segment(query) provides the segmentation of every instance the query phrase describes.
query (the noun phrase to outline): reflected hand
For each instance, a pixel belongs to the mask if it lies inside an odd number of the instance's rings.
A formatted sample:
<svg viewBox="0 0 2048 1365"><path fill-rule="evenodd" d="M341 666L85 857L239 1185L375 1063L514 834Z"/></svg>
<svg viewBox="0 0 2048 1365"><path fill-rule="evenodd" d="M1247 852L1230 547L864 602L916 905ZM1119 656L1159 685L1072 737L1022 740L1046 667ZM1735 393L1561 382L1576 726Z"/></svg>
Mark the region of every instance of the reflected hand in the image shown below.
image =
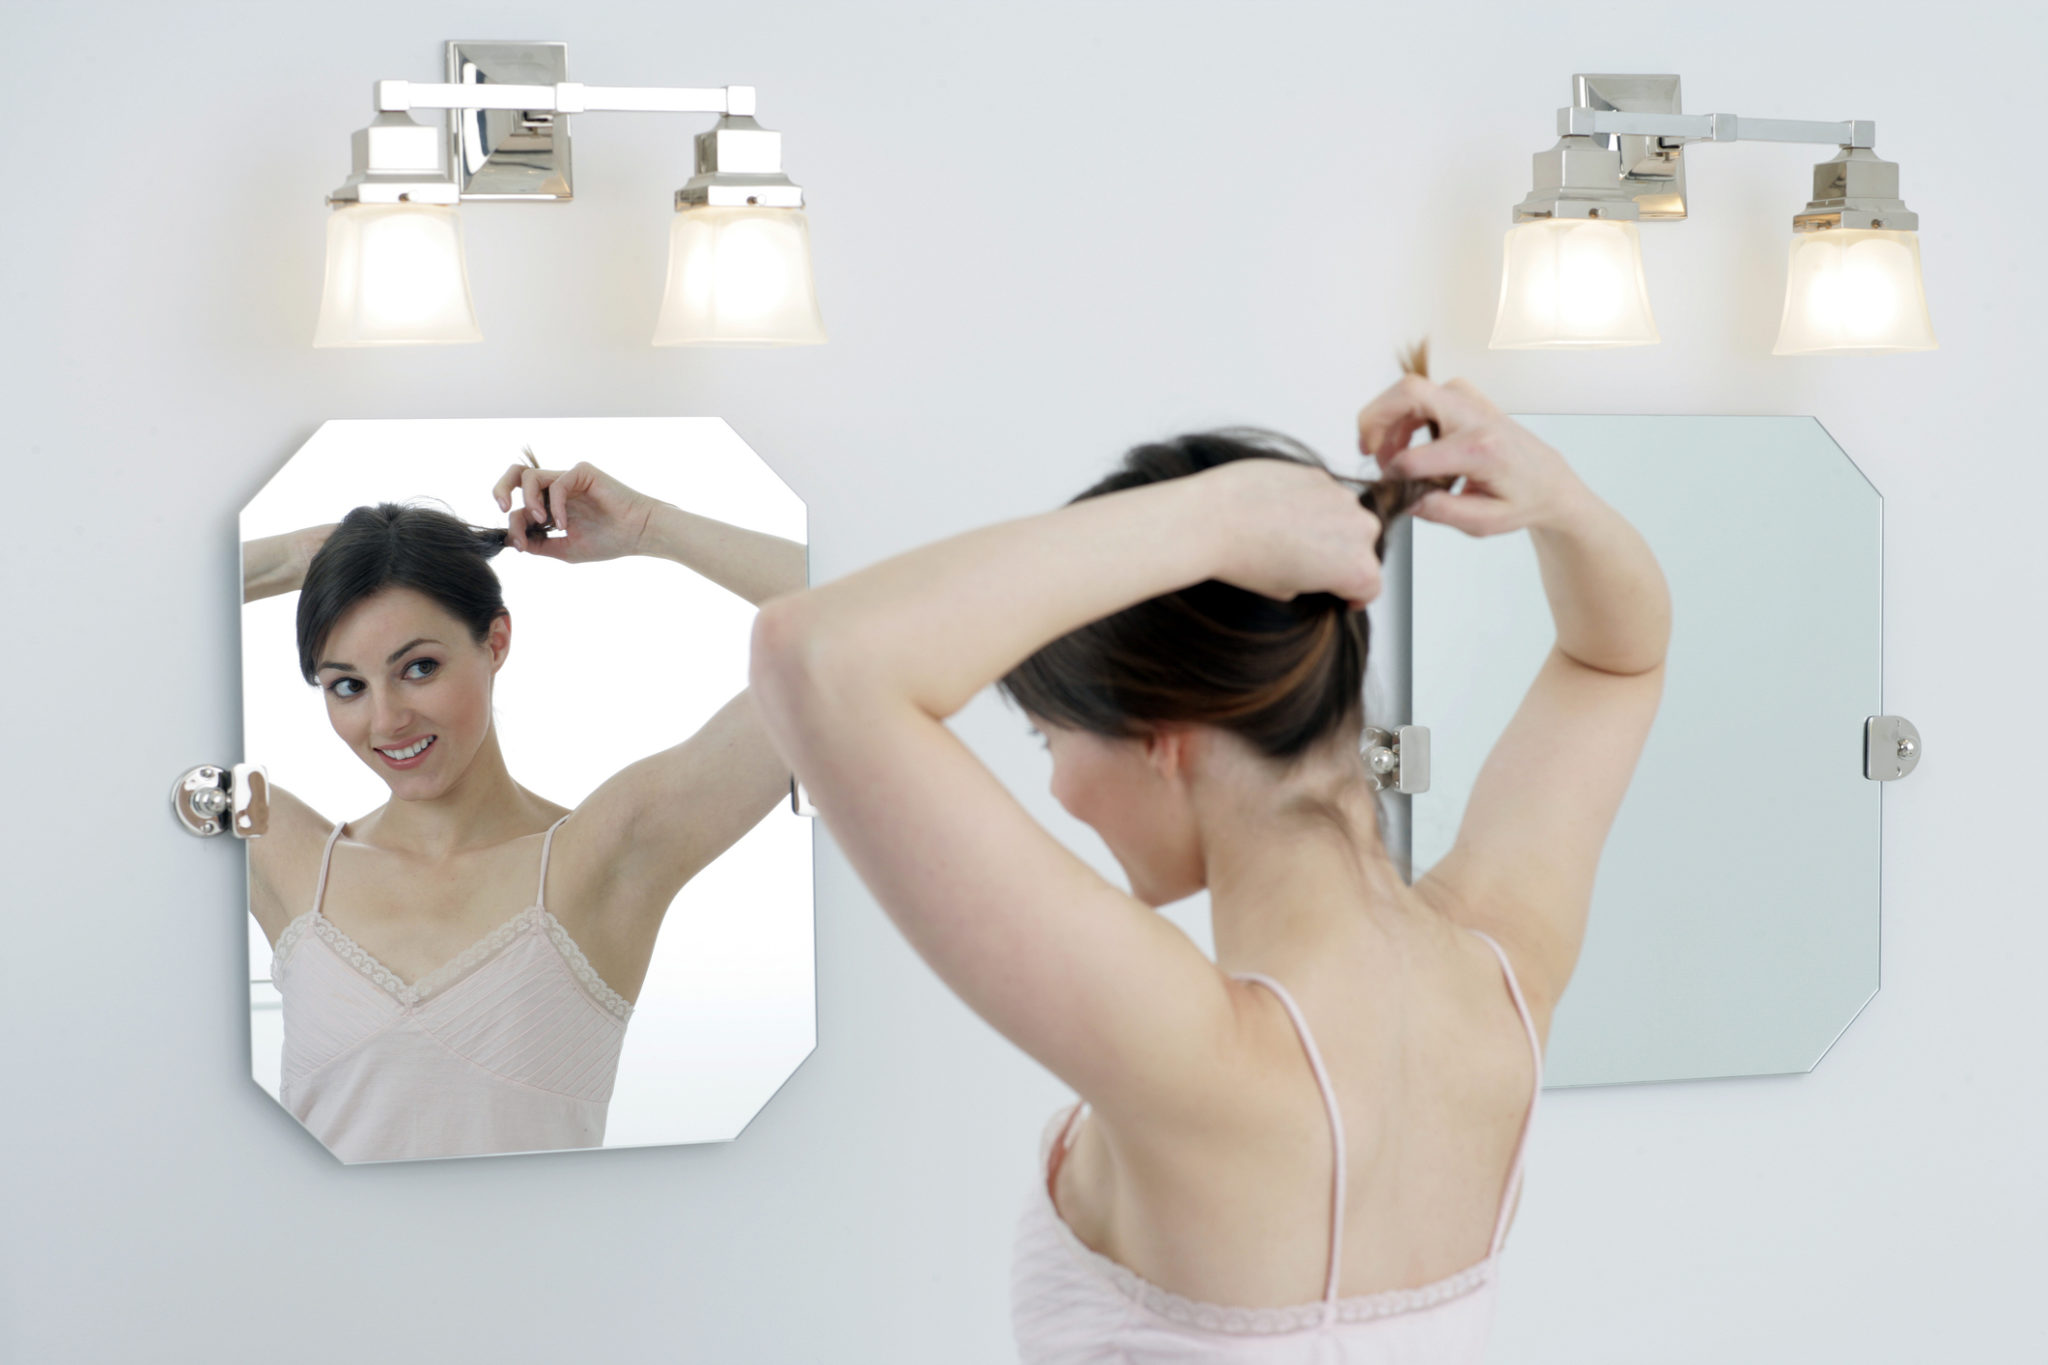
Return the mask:
<svg viewBox="0 0 2048 1365"><path fill-rule="evenodd" d="M492 490L500 509L508 513L508 545L513 549L575 563L612 559L637 553L643 531L658 503L584 461L565 471L511 465ZM549 526L565 533L552 538L545 533ZM511 493L518 491L522 504L514 508Z"/></svg>
<svg viewBox="0 0 2048 1365"><path fill-rule="evenodd" d="M1194 477L1215 480L1226 525L1226 561L1214 578L1283 602L1308 592L1328 593L1344 599L1354 609L1361 609L1381 591L1381 567L1373 549L1382 526L1378 518L1361 504L1358 494L1324 470L1286 460L1243 459Z"/></svg>
<svg viewBox="0 0 2048 1365"><path fill-rule="evenodd" d="M1410 374L1369 403L1358 415L1359 449L1377 459L1383 477L1414 480L1463 476L1462 489L1427 493L1412 509L1416 517L1449 525L1475 536L1491 536L1527 527L1541 529L1568 519L1590 493L1558 452L1501 412L1463 378L1441 384ZM1442 435L1417 447L1408 445L1415 434L1434 420Z"/></svg>

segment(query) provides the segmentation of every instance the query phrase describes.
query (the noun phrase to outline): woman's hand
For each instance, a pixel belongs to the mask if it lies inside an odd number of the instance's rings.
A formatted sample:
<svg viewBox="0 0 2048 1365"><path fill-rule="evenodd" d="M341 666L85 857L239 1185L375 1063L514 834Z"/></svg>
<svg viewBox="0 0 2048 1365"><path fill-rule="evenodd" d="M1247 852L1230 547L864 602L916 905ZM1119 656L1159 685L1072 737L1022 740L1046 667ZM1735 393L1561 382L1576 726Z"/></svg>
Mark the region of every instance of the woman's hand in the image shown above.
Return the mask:
<svg viewBox="0 0 2048 1365"><path fill-rule="evenodd" d="M1468 382L1457 378L1441 385L1411 374L1361 409L1358 420L1360 450L1378 460L1383 477L1414 480L1463 476L1462 489L1429 493L1413 506L1414 516L1452 526L1475 536L1489 536L1524 528L1545 529L1575 517L1590 494L1560 454L1498 410ZM1434 420L1441 436L1415 448L1408 445L1416 432Z"/></svg>
<svg viewBox="0 0 2048 1365"><path fill-rule="evenodd" d="M565 471L511 465L492 490L500 509L508 513L508 543L511 548L573 563L612 559L640 552L641 538L654 511L661 505L586 462ZM511 495L517 489L522 504L514 508ZM545 531L551 527L565 533L551 538Z"/></svg>
<svg viewBox="0 0 2048 1365"><path fill-rule="evenodd" d="M1381 566L1373 551L1382 524L1361 502L1358 495L1324 470L1286 460L1244 458L1193 477L1214 483L1217 512L1227 523L1225 564L1215 576L1223 582L1285 602L1302 593L1323 592L1342 598L1354 609L1361 609L1381 591Z"/></svg>

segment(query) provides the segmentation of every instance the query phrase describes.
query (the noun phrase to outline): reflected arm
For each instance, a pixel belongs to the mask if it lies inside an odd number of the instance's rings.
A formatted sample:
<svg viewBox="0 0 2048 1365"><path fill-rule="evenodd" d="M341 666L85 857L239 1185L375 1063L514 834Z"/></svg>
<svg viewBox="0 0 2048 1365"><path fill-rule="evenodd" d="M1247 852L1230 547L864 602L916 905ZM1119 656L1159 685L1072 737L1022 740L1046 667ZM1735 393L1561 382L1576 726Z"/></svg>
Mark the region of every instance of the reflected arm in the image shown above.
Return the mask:
<svg viewBox="0 0 2048 1365"><path fill-rule="evenodd" d="M579 808L574 842L600 853L601 876L612 888L604 900L623 911L606 932L650 950L662 916L681 887L755 827L790 792L790 768L769 741L749 692L741 691L685 741L627 766L592 793ZM634 542L634 552L675 561L755 604L804 587L807 553L801 544L653 502ZM572 515L570 527L589 526Z"/></svg>
<svg viewBox="0 0 2048 1365"><path fill-rule="evenodd" d="M1588 490L1557 517L1529 527L1557 630L1556 644L1476 776L1453 847L1416 885L1435 896L1452 917L1491 933L1513 949L1539 1017L1547 1017L1574 972L1586 929L1600 855L1638 763L1662 697L1672 612L1669 588L1650 548L1632 525Z"/></svg>
<svg viewBox="0 0 2048 1365"><path fill-rule="evenodd" d="M244 603L296 591L301 587L311 559L338 524L330 523L244 542L242 546Z"/></svg>
<svg viewBox="0 0 2048 1365"><path fill-rule="evenodd" d="M1644 672L1661 664L1667 651L1671 626L1671 601L1664 575L1643 536L1613 508L1587 490L1567 514L1529 528L1562 653L1588 667L1622 675Z"/></svg>
<svg viewBox="0 0 2048 1365"><path fill-rule="evenodd" d="M745 529L664 504L655 504L636 544L638 553L672 560L689 568L757 606L774 597L801 589L806 583L806 546L780 537Z"/></svg>

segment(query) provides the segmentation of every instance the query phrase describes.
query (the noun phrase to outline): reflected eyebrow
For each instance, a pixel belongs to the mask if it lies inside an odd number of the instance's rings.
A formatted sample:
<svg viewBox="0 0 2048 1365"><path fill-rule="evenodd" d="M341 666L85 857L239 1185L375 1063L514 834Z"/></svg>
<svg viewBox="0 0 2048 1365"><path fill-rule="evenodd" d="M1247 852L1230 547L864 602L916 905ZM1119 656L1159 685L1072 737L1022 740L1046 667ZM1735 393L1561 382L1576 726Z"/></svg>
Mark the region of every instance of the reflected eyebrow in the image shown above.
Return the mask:
<svg viewBox="0 0 2048 1365"><path fill-rule="evenodd" d="M440 640L429 637L420 637L406 643L387 657L387 665L397 662L399 658L421 644L441 644ZM316 672L330 668L351 673L359 671L352 665L336 661L323 661L315 667Z"/></svg>
<svg viewBox="0 0 2048 1365"><path fill-rule="evenodd" d="M408 642L388 656L386 661L387 665L397 662L399 658L412 650L417 646L423 644L438 644L442 642L430 637L420 637Z"/></svg>

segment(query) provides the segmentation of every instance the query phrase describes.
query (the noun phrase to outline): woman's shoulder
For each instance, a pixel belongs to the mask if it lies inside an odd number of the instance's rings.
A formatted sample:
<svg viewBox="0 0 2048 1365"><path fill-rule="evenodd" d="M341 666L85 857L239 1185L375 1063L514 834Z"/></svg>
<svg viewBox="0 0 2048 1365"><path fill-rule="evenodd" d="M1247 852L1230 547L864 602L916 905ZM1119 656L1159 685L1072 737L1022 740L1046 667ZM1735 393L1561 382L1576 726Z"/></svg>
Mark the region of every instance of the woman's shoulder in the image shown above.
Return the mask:
<svg viewBox="0 0 2048 1365"><path fill-rule="evenodd" d="M248 841L250 912L273 941L289 921L310 908L317 883L319 862L334 824L288 790L270 785L269 828L263 836Z"/></svg>

